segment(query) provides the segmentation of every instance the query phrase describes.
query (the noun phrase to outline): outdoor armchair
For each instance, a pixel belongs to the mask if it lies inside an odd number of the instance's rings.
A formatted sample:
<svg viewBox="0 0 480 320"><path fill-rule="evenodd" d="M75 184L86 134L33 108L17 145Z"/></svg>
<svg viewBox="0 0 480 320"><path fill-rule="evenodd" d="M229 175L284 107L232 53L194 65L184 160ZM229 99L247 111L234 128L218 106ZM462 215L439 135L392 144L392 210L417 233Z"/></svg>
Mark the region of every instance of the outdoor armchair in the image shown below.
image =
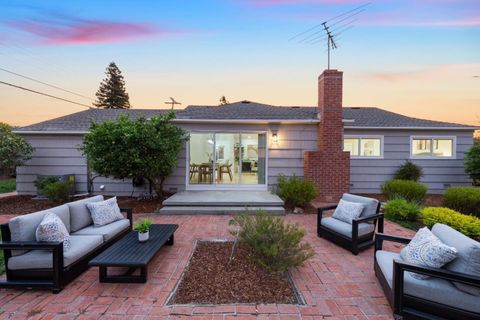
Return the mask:
<svg viewBox="0 0 480 320"><path fill-rule="evenodd" d="M374 235L378 225L378 232L383 232L384 219L383 214L379 214L380 206L379 200L350 194L343 194L342 199L346 201L361 203L366 205L359 218L352 220L352 224L341 221L333 217L324 217L324 212L331 210L336 209L338 205L332 205L318 208L317 219L317 232L318 236L329 240L349 250L356 255L362 250L366 249L374 244Z"/></svg>

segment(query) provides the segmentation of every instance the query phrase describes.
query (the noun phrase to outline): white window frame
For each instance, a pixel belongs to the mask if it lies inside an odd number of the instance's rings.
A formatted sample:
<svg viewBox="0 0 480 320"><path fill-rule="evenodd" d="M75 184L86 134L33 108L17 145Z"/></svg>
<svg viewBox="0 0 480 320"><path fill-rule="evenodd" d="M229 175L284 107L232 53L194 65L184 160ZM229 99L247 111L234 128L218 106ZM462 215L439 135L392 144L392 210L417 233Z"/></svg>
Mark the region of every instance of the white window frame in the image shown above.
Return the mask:
<svg viewBox="0 0 480 320"><path fill-rule="evenodd" d="M351 160L352 159L383 159L384 157L384 136L382 135L344 135L343 139L359 139L359 144L358 148L360 153L361 148L360 144L362 139L380 139L380 155L378 156L367 156L357 155L359 156L350 155ZM342 149L343 151L344 144L344 140L342 140Z"/></svg>
<svg viewBox="0 0 480 320"><path fill-rule="evenodd" d="M270 138L268 135L268 130L210 130L206 129L204 130L201 129L197 130L190 130L189 134L199 133L202 134L208 133L217 134L246 134L250 133L255 134L266 134L266 151L265 162L265 184L216 184L218 183L200 185L194 184L190 184L189 178L190 170L189 172L190 160L190 141L186 141L185 178L185 190L189 191L190 190L250 190L267 191L269 184L268 178L269 172L269 146ZM216 140L215 138L213 147L215 150ZM215 162L216 152L214 152L213 154Z"/></svg>
<svg viewBox="0 0 480 320"><path fill-rule="evenodd" d="M414 136L410 136L410 145L409 147L410 159L436 159L434 160L456 159L456 147L457 145L456 140L456 136L433 135L423 136L425 135L416 135ZM433 140L435 139L446 140L452 140L452 156L448 157L435 156L431 154L433 149L430 150L431 155L427 156L415 155L413 155L413 141L414 139L431 140L431 148L433 148Z"/></svg>

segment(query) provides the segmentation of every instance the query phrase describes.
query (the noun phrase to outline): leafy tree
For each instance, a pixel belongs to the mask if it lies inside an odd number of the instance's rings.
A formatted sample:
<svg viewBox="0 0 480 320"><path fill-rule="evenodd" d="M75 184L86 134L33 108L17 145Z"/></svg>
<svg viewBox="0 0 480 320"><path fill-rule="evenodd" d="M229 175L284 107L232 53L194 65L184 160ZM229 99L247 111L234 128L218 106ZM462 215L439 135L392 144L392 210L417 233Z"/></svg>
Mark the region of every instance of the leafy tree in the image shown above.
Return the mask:
<svg viewBox="0 0 480 320"><path fill-rule="evenodd" d="M125 88L125 82L120 70L114 62L111 62L107 68L105 74L106 74L106 78L102 80L99 88L96 94L97 100L94 105L100 108L111 109L126 109L130 108L129 96Z"/></svg>
<svg viewBox="0 0 480 320"><path fill-rule="evenodd" d="M13 175L17 166L21 166L25 161L29 160L34 149L26 140L26 139L12 132L13 128L9 125L4 123L0 123L0 172L3 172L5 174Z"/></svg>
<svg viewBox="0 0 480 320"><path fill-rule="evenodd" d="M465 155L465 172L469 174L471 178L472 178L475 185L480 185L480 142L475 142L474 144Z"/></svg>
<svg viewBox="0 0 480 320"><path fill-rule="evenodd" d="M159 197L163 198L163 184L165 179L176 168L178 155L181 150L183 142L188 140L187 132L171 123L175 116L174 111L163 115L149 119L141 118L134 120L122 115L115 121L107 121L103 123L92 125L89 133L85 135L81 149L88 159L90 167L98 174L106 177L110 176L116 179L135 178L144 177L150 182Z"/></svg>
<svg viewBox="0 0 480 320"><path fill-rule="evenodd" d="M224 105L229 104L229 103L225 96L221 96L219 100L220 101L220 105Z"/></svg>

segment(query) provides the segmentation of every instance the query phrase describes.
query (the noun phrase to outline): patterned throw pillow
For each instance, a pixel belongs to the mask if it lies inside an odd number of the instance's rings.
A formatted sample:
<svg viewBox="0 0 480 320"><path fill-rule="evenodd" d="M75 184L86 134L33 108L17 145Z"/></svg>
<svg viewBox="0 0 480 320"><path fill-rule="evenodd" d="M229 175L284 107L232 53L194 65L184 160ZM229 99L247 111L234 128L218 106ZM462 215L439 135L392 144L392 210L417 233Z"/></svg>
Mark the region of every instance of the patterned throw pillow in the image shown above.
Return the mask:
<svg viewBox="0 0 480 320"><path fill-rule="evenodd" d="M457 249L449 246L445 244L426 227L419 230L407 246L401 250L400 255L402 259L410 263L413 263L418 265L436 268L440 268L449 262L456 258ZM429 276L419 274L410 272L410 275L415 278L420 279L428 279Z"/></svg>
<svg viewBox="0 0 480 320"><path fill-rule="evenodd" d="M339 202L337 207L332 216L334 218L350 224L352 224L352 220L355 219L359 218L364 208L364 205L360 203L350 202L341 199Z"/></svg>
<svg viewBox="0 0 480 320"><path fill-rule="evenodd" d="M69 234L65 225L59 217L55 214L49 211L44 217L38 227L37 227L35 235L38 242L63 241L64 252L70 249L71 245L70 238Z"/></svg>
<svg viewBox="0 0 480 320"><path fill-rule="evenodd" d="M104 201L87 203L86 205L90 212L93 221L95 226L101 226L120 220L124 218L120 211L118 206L116 197L112 198Z"/></svg>

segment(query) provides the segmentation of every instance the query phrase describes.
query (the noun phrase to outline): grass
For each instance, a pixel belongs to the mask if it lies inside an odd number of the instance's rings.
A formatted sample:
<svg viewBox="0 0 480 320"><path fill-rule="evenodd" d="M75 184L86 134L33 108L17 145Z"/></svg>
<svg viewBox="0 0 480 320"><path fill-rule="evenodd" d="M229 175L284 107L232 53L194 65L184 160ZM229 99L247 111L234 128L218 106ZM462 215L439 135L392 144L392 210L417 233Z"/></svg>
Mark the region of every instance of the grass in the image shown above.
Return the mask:
<svg viewBox="0 0 480 320"><path fill-rule="evenodd" d="M16 190L16 183L15 179L7 179L3 180L0 180L0 193L2 193L11 192Z"/></svg>

